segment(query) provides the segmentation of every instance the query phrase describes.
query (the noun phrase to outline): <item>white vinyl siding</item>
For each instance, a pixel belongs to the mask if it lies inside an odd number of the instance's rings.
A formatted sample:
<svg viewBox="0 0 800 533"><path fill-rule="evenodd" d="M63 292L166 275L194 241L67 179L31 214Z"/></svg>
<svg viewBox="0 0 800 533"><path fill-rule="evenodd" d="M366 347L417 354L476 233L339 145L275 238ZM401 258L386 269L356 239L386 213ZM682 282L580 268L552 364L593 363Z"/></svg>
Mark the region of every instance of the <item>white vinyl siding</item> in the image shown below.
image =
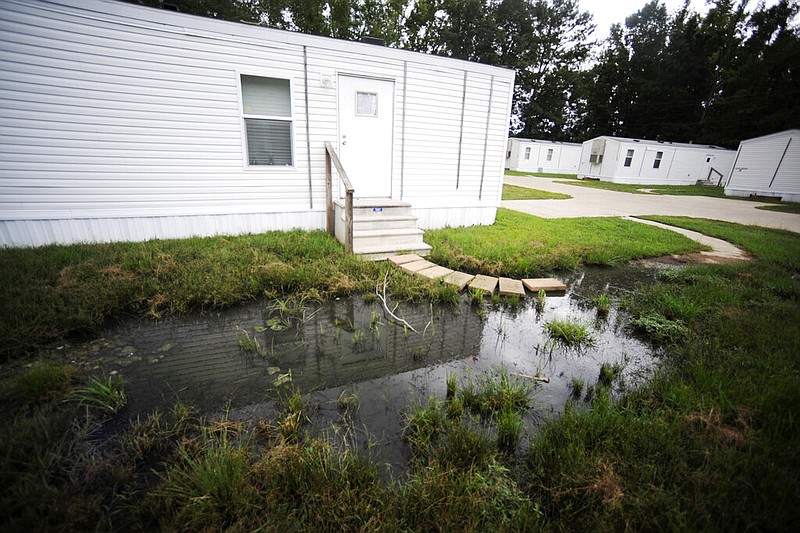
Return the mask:
<svg viewBox="0 0 800 533"><path fill-rule="evenodd" d="M109 0L10 0L0 11L0 176L0 244L34 244L254 232L275 229L324 227L325 191L325 142L338 140L337 75L342 73L395 81L392 196L431 211L442 206L441 225L469 223L469 209L481 211L473 223L485 223L498 204L514 72L440 57L189 16ZM277 109L245 109L242 76L278 80L290 89ZM283 140L276 155L251 144L248 132ZM273 121L267 130L255 132L260 121ZM463 83L465 71L468 79L464 102Z"/></svg>

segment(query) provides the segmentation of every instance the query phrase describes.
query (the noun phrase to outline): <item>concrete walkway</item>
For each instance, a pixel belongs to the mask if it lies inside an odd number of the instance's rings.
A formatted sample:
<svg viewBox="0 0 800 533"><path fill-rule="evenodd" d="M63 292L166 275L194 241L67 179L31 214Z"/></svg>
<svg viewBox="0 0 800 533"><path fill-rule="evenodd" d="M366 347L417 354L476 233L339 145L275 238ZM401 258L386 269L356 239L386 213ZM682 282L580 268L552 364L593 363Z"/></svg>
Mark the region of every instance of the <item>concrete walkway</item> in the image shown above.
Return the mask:
<svg viewBox="0 0 800 533"><path fill-rule="evenodd" d="M505 176L505 183L554 192L568 194L574 198L566 200L518 200L501 202L504 207L544 218L564 218L621 216L667 215L714 219L742 224L784 229L800 233L800 215L755 209L756 206L770 204L738 200L697 196L682 196L635 194L556 183L556 179L533 177L519 177Z"/></svg>

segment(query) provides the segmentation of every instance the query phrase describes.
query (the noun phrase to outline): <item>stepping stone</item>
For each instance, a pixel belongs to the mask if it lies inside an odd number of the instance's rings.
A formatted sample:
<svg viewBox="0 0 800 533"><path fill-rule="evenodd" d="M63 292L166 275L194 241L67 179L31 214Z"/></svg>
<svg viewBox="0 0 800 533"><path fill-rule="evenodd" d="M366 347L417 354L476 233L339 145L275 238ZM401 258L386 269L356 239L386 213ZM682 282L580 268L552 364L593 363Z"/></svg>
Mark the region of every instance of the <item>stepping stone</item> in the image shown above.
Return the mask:
<svg viewBox="0 0 800 533"><path fill-rule="evenodd" d="M389 257L388 261L396 265L400 265L411 262L422 260L423 258L416 254L403 254L401 255L397 255Z"/></svg>
<svg viewBox="0 0 800 533"><path fill-rule="evenodd" d="M422 270L435 266L435 264L423 259L418 260L410 262L399 265L401 269L402 269L410 273L415 273Z"/></svg>
<svg viewBox="0 0 800 533"><path fill-rule="evenodd" d="M557 279L553 278L538 278L534 279L523 279L522 282L527 289L532 292L537 293L541 290L548 292L553 292L557 291L562 292L566 292L567 288L566 285Z"/></svg>
<svg viewBox="0 0 800 533"><path fill-rule="evenodd" d="M475 290L479 290L484 291L490 294L493 293L498 283L498 278L479 274L469 283L469 288Z"/></svg>
<svg viewBox="0 0 800 533"><path fill-rule="evenodd" d="M525 293L525 289L521 281L502 277L499 280L499 292L501 296L518 296L524 299Z"/></svg>
<svg viewBox="0 0 800 533"><path fill-rule="evenodd" d="M428 268L414 272L417 275L431 279L437 279L443 277L452 273L452 270L438 265L434 265Z"/></svg>
<svg viewBox="0 0 800 533"><path fill-rule="evenodd" d="M462 291L469 282L472 281L475 276L457 271L453 271L444 278L444 282L454 285L458 288L459 291Z"/></svg>

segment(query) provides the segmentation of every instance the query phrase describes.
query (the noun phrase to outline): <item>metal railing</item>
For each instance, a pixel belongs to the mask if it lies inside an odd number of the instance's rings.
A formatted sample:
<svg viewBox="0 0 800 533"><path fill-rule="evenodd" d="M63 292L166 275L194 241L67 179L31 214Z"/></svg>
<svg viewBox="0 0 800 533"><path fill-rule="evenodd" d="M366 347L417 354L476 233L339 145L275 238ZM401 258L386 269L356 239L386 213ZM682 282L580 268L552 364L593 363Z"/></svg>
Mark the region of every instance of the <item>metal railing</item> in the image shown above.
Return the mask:
<svg viewBox="0 0 800 533"><path fill-rule="evenodd" d="M345 247L348 253L353 253L353 197L354 189L337 155L333 146L330 142L325 142L326 156L325 162L326 180L327 230L329 234L335 236L335 218L333 201L332 180L332 164L336 168L339 178L344 186L346 191L345 198Z"/></svg>

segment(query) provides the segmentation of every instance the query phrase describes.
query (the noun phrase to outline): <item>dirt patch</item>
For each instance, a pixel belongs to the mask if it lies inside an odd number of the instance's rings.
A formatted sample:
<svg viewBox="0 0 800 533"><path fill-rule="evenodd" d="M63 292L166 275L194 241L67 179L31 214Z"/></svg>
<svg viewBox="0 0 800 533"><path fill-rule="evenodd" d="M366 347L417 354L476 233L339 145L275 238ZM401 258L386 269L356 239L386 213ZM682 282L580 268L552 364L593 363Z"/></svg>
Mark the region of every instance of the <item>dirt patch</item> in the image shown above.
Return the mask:
<svg viewBox="0 0 800 533"><path fill-rule="evenodd" d="M738 264L742 262L751 260L751 257L733 257L723 254L718 254L714 252L696 252L692 253L679 255L675 254L641 260L642 263L650 265L683 265L706 264L714 264L727 265Z"/></svg>

